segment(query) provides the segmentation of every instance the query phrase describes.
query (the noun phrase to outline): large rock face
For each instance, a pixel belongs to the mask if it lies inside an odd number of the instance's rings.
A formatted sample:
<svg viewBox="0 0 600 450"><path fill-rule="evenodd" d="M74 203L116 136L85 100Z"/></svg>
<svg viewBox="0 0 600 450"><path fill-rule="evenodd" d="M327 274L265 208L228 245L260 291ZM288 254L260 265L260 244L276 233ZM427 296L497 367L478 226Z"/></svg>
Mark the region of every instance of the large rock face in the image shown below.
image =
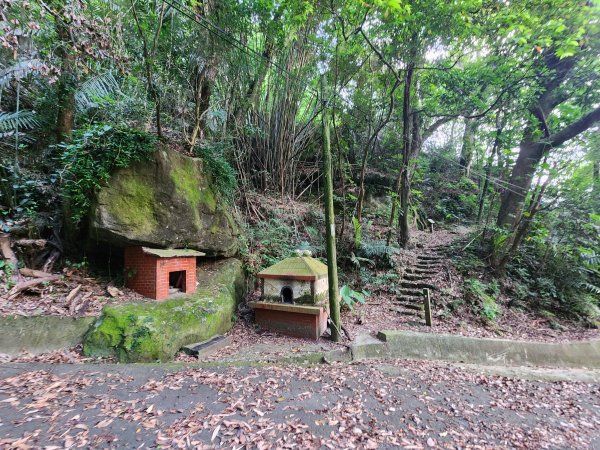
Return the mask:
<svg viewBox="0 0 600 450"><path fill-rule="evenodd" d="M163 148L156 151L154 160L137 163L125 169L117 169L106 186L100 190L91 212L90 225L90 239L117 245L145 245L164 248L190 248L205 252L210 256L233 256L238 250L238 227L227 206L217 196L204 169L201 159L191 158Z"/></svg>
<svg viewBox="0 0 600 450"><path fill-rule="evenodd" d="M169 361L182 346L203 341L230 329L233 323L236 307L244 292L245 280L241 262L235 259L226 259L213 264L207 269L198 270L199 287L194 294L162 301L123 304L104 308L101 316L95 323L85 337L83 351L86 356L114 356L121 362L140 362Z"/></svg>

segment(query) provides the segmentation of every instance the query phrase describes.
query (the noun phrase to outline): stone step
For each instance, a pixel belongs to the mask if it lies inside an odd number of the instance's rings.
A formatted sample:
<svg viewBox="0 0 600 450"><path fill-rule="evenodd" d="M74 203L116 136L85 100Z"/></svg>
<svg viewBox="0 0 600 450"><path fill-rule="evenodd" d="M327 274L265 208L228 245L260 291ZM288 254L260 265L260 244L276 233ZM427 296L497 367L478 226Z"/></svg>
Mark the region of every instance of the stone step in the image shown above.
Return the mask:
<svg viewBox="0 0 600 450"><path fill-rule="evenodd" d="M434 272L428 268L410 267L406 269L406 272L412 274L431 274Z"/></svg>
<svg viewBox="0 0 600 450"><path fill-rule="evenodd" d="M396 299L398 302L419 303L423 303L424 301L424 296L420 295L422 296L397 296Z"/></svg>
<svg viewBox="0 0 600 450"><path fill-rule="evenodd" d="M413 281L402 281L400 284L401 287L411 289L425 289L425 288L433 290L437 290L436 286L430 283L421 282Z"/></svg>
<svg viewBox="0 0 600 450"><path fill-rule="evenodd" d="M417 258L420 262L426 261L431 262L440 262L444 259L442 256L428 255L418 255Z"/></svg>
<svg viewBox="0 0 600 450"><path fill-rule="evenodd" d="M424 306L422 304L408 303L398 303L398 305L404 308L416 311L422 311L424 310Z"/></svg>
<svg viewBox="0 0 600 450"><path fill-rule="evenodd" d="M415 310L402 307L389 307L389 311L394 311L400 314L404 315L417 316L417 317L421 316L421 312Z"/></svg>
<svg viewBox="0 0 600 450"><path fill-rule="evenodd" d="M420 274L405 274L403 277L404 280L415 281L420 281L428 279L432 277L432 275Z"/></svg>
<svg viewBox="0 0 600 450"><path fill-rule="evenodd" d="M424 294L423 294L422 290L414 289L407 289L403 288L398 290L399 295L404 296L408 296L413 297L411 296L420 297L418 296L423 297Z"/></svg>
<svg viewBox="0 0 600 450"><path fill-rule="evenodd" d="M182 350L187 354L192 356L201 357L210 355L225 347L233 344L233 340L231 336L217 335L205 341L198 343L192 344L182 347Z"/></svg>
<svg viewBox="0 0 600 450"><path fill-rule="evenodd" d="M417 262L413 267L417 269L432 270L436 271L442 268L441 264L437 263L433 264Z"/></svg>

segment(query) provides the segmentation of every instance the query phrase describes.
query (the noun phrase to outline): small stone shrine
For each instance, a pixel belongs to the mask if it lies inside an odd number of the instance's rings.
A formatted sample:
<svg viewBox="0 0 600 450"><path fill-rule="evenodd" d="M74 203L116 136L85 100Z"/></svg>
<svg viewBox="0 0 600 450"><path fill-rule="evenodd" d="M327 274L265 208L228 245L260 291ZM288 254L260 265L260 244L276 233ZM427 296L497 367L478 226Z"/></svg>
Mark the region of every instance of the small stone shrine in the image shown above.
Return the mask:
<svg viewBox="0 0 600 450"><path fill-rule="evenodd" d="M204 253L188 249L156 249L139 246L125 248L124 263L126 286L147 297L161 300L181 294L189 294L196 291L196 257L205 255Z"/></svg>
<svg viewBox="0 0 600 450"><path fill-rule="evenodd" d="M314 339L318 339L327 328L328 306L328 267L312 257L310 252L297 250L296 256L285 259L259 273L258 277L261 281L261 301L251 302L250 306L254 308L256 321L261 328L292 336Z"/></svg>

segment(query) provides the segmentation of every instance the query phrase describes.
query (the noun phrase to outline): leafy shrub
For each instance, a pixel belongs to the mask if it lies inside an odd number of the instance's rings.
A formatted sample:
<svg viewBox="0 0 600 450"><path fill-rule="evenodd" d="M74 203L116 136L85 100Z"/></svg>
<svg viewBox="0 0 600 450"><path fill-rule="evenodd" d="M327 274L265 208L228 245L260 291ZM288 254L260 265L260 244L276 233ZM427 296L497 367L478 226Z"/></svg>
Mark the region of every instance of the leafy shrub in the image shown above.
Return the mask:
<svg viewBox="0 0 600 450"><path fill-rule="evenodd" d="M465 282L465 296L467 300L472 306L475 312L479 314L482 318L488 322L495 322L501 311L496 302L496 297L499 291L499 288L497 283L486 284L476 279L467 279Z"/></svg>
<svg viewBox="0 0 600 450"><path fill-rule="evenodd" d="M53 204L55 200L55 187L57 180L56 174L44 175L46 174L36 173L26 169L16 170L15 166L11 164L0 164L0 208L0 227L5 231L9 231L10 225L6 229L4 225L12 220L18 220L27 218L32 219L37 217L40 210ZM7 218L7 222L2 221Z"/></svg>
<svg viewBox="0 0 600 450"><path fill-rule="evenodd" d="M324 233L320 233L313 238L308 230L306 235L298 234L297 228L285 220L290 218L281 215L277 218L270 218L253 226L245 224L245 231L241 237L241 255L244 259L247 269L252 273L258 272L274 264L282 259L293 255L296 249L310 250L315 255L324 254ZM301 217L295 217L296 223L301 222Z"/></svg>
<svg viewBox="0 0 600 450"><path fill-rule="evenodd" d="M222 196L227 200L231 200L237 186L237 175L235 170L229 163L225 157L226 144L222 143L211 143L199 145L194 148L194 155L202 159L205 168L211 176L213 185Z"/></svg>
<svg viewBox="0 0 600 450"><path fill-rule="evenodd" d="M522 247L507 269L509 274L521 287L515 289L515 295L535 308L557 312L566 316L583 318L595 321L600 315L598 307L600 300L600 265L594 263L594 257L588 258L587 255L594 255L593 251L586 249L578 251L565 246L551 246L544 242L529 240Z"/></svg>
<svg viewBox="0 0 600 450"><path fill-rule="evenodd" d="M6 291L10 290L14 285L12 278L13 269L11 265L8 260L0 260L0 280L3 286Z"/></svg>
<svg viewBox="0 0 600 450"><path fill-rule="evenodd" d="M384 241L370 241L368 242L363 242L361 246L357 250L356 255L359 257L366 258L374 263L375 266L381 268L393 268L395 265L393 258L396 255L401 251L396 247L387 245Z"/></svg>
<svg viewBox="0 0 600 450"><path fill-rule="evenodd" d="M358 303L365 303L365 292L362 293L352 290L349 286L345 285L340 289L340 296L344 306L353 311L355 305Z"/></svg>
<svg viewBox="0 0 600 450"><path fill-rule="evenodd" d="M438 159L437 155L426 161L420 159L418 171L428 174L426 178L416 186L422 193L419 202L426 216L438 222L445 222L449 223L469 221L475 218L478 207L478 187L476 183L467 177L456 178L452 167L447 164L448 155L444 155L444 150Z"/></svg>
<svg viewBox="0 0 600 450"><path fill-rule="evenodd" d="M110 179L112 171L117 168L124 168L135 162L150 158L155 151L156 137L143 131L127 128L117 128L104 124L99 124L76 132L71 143L59 145L63 150L60 160L63 169L61 174L63 179L63 195L70 200L71 218L76 224L85 216L89 209L94 192Z"/></svg>
<svg viewBox="0 0 600 450"><path fill-rule="evenodd" d="M360 222L357 218L353 216L352 219L352 223L354 230L354 246L358 248L360 248L362 244L362 232L363 228L361 223Z"/></svg>

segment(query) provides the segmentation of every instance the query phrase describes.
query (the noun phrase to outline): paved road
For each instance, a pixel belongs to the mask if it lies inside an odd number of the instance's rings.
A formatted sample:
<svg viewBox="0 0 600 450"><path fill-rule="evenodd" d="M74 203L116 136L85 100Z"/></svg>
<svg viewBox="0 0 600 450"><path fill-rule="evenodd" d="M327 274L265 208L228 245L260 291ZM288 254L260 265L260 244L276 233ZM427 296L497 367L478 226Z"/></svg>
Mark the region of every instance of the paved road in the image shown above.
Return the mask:
<svg viewBox="0 0 600 450"><path fill-rule="evenodd" d="M205 368L147 365L0 365L0 448L48 447L113 448L167 447L232 448L453 448L600 448L600 383L530 381L483 374L444 364L409 361L372 361L367 363L326 365L315 367Z"/></svg>

